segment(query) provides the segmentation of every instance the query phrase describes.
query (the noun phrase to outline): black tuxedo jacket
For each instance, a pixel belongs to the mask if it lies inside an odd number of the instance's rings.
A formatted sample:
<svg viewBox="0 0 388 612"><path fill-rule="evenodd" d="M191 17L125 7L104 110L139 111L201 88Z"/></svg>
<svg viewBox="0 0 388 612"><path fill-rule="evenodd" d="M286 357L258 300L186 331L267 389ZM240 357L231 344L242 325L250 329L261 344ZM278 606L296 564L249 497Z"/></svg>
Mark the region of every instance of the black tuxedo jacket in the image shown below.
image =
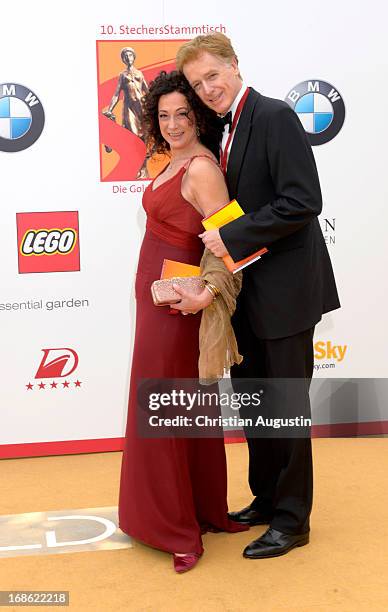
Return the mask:
<svg viewBox="0 0 388 612"><path fill-rule="evenodd" d="M243 288L238 300L236 317L247 315L257 338L272 339L290 336L314 326L321 318L322 314L340 306L330 259L317 217L322 210L322 201L316 165L307 136L295 112L284 102L263 96L251 88L240 116L230 153L226 178L231 199L236 198L246 214L220 229L220 234L232 258L237 262L265 246L270 252L243 270Z"/></svg>

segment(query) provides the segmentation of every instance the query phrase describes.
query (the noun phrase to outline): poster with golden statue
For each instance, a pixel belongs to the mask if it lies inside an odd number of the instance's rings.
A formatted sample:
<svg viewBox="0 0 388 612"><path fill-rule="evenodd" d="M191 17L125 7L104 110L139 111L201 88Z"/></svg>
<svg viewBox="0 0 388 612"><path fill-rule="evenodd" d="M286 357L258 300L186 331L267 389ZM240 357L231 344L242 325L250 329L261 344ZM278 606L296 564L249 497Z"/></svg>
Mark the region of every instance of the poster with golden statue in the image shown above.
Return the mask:
<svg viewBox="0 0 388 612"><path fill-rule="evenodd" d="M175 69L175 53L184 40L98 40L97 46L98 112L100 160L100 181L105 182L147 180L157 175L167 162L165 156L157 155L151 156L147 153L142 130L142 99L148 89L149 84L161 70L171 71Z"/></svg>

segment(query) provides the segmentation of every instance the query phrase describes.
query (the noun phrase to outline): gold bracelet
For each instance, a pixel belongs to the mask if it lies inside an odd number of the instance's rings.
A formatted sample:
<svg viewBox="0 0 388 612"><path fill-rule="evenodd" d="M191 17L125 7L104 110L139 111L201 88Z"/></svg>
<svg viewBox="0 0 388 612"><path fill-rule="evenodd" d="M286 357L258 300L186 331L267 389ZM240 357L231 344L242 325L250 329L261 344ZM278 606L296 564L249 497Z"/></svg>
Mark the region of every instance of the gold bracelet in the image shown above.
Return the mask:
<svg viewBox="0 0 388 612"><path fill-rule="evenodd" d="M213 298L213 302L216 298L216 296L213 291L209 286L208 284L205 284L205 287L212 296Z"/></svg>
<svg viewBox="0 0 388 612"><path fill-rule="evenodd" d="M217 297L220 293L220 291L214 284L207 282L207 287L208 285L213 292L215 297Z"/></svg>
<svg viewBox="0 0 388 612"><path fill-rule="evenodd" d="M220 292L216 286L210 283L206 282L205 287L213 297L213 299L216 299L220 293Z"/></svg>

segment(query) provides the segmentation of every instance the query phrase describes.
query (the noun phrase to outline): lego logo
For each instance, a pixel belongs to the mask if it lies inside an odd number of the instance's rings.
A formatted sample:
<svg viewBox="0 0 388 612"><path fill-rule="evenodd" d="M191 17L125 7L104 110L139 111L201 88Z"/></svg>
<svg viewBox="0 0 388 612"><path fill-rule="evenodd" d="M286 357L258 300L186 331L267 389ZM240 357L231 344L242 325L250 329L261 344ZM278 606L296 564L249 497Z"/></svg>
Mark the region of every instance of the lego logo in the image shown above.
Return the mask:
<svg viewBox="0 0 388 612"><path fill-rule="evenodd" d="M21 244L20 251L23 255L52 255L57 254L68 255L73 249L77 240L77 234L74 229L66 228L64 229L55 229L49 230L45 229L35 230L28 230L24 236Z"/></svg>

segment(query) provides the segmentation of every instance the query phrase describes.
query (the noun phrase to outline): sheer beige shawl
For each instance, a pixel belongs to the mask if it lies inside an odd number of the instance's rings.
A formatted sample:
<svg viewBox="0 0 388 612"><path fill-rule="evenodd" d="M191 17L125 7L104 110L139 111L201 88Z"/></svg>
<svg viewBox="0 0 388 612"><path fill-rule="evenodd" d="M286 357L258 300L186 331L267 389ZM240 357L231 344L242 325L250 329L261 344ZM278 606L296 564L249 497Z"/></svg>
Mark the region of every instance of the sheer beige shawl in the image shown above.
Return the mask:
<svg viewBox="0 0 388 612"><path fill-rule="evenodd" d="M211 383L223 377L224 371L228 371L234 363L239 364L243 359L239 352L234 332L231 323L231 318L236 308L236 300L242 285L242 271L234 274L228 271L222 259L215 256L206 248L200 262L201 276L208 282L213 284L219 289L221 294L206 308L202 311L202 315L199 333L199 346L200 350L199 363L199 377L201 381Z"/></svg>

